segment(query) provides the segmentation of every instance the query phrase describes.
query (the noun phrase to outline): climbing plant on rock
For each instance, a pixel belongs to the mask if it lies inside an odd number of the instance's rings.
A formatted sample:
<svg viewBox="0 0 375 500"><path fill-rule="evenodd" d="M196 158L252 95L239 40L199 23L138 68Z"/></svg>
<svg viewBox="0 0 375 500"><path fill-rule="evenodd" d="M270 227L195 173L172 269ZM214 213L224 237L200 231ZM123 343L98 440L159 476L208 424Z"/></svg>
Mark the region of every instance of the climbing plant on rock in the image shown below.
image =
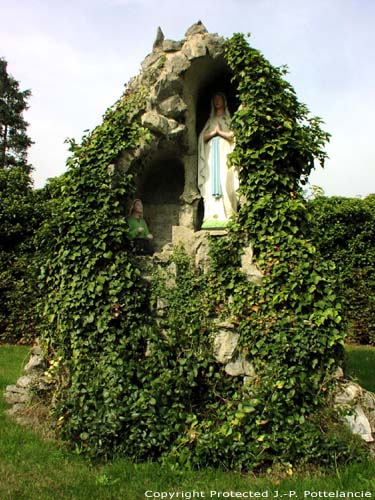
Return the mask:
<svg viewBox="0 0 375 500"><path fill-rule="evenodd" d="M43 341L51 362L49 373L54 387L54 413L62 436L79 450L98 457L120 451L134 459L160 458L177 466L205 467L209 465L239 469L260 467L278 461L288 464L310 461L329 463L333 450L337 459L348 456L349 450L335 435L321 432L326 426L321 413L342 340L339 309L330 284L330 266L323 263L308 237L308 216L299 188L312 169L314 158L325 161L323 146L328 137L317 118L309 118L307 108L299 103L291 86L283 80L284 71L272 67L257 50L251 49L241 34L228 41L225 58L232 73L240 106L232 121L237 143L232 159L240 169L242 202L238 216L229 228L228 236L211 245L211 269L205 274L194 268L184 253L176 251L169 266L150 282L143 279L138 260L129 252L123 200L135 190L131 172L112 175L109 167L122 151L136 148L149 139L150 133L141 126L139 118L146 109L146 92L128 92L104 117L103 124L84 137L80 145L71 140L70 168L55 188L56 196L52 203L53 214L39 237L47 259L40 280L46 298L44 309L46 323ZM254 365L256 375L247 383L229 376L210 354L219 319L229 319L238 330L241 355ZM262 286L252 285L240 270L241 252L252 242L257 262L264 274ZM155 319L149 309L159 302L164 303L163 312Z"/></svg>
<svg viewBox="0 0 375 500"><path fill-rule="evenodd" d="M280 455L293 461L304 456L320 460L329 459L329 449L334 443L321 430L324 425L318 413L327 401L329 382L338 359L343 341L339 304L332 288L332 272L334 265L326 262L320 257L309 237L308 213L301 195L301 187L314 165L314 158L323 164L325 157L323 146L330 136L321 129L321 119L309 116L307 108L297 100L294 90L283 78L286 70L272 67L257 50L250 47L242 35L234 35L227 45L227 59L237 87L240 105L232 120L237 145L231 160L239 169L242 200L242 206L227 238L219 241L213 253L217 274L223 276L219 269L225 269L224 279L220 279L220 286L227 286L228 304L226 313L236 318L243 348L254 364L260 381L249 390L259 402L255 413L243 414L236 427L243 440L252 439L259 443L257 455L265 460ZM257 263L264 275L262 286L251 285L238 272L241 248L249 244L253 245ZM227 264L233 267L231 273Z"/></svg>
<svg viewBox="0 0 375 500"><path fill-rule="evenodd" d="M139 272L129 259L126 222L122 201L125 195L132 192L132 176L128 174L114 175L110 166L121 150L134 148L141 140L147 140L147 131L134 121L130 123L126 116L142 104L142 95L125 95L104 117L103 124L84 137L81 144L70 141L72 156L68 159L69 170L54 187L54 193L51 203L53 215L45 224L39 236L40 244L47 259L41 273L41 287L45 294L44 315L46 322L43 338L53 364L53 373L58 373L55 413L63 436L98 454L107 452L116 441L118 429L121 425L121 405L123 390L123 367L130 352L136 357L147 326L144 288L140 283Z"/></svg>

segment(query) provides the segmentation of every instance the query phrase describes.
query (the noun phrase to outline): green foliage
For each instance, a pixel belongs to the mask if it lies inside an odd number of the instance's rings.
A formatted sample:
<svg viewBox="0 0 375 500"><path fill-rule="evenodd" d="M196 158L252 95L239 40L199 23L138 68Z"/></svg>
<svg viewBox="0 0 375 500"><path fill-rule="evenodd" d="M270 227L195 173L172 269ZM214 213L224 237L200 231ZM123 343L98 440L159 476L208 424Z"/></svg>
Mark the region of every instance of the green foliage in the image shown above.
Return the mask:
<svg viewBox="0 0 375 500"><path fill-rule="evenodd" d="M29 175L23 167L14 167L10 169L0 169L0 305L0 340L9 342L22 341L29 341L34 337L35 333L37 291L35 282L36 278L33 265L34 251L33 236L40 223L43 216L43 205L38 192L32 191L32 182Z"/></svg>
<svg viewBox="0 0 375 500"><path fill-rule="evenodd" d="M32 143L26 133L27 125L22 115L27 108L27 100L31 94L29 90L19 91L19 83L7 73L7 62L0 58L0 305L0 341L30 341L35 334L36 310L36 301L37 295L32 263L33 249L32 237L40 222L42 212L41 207L38 203L38 195L32 191L32 184L29 174L31 169L27 162L27 149Z"/></svg>
<svg viewBox="0 0 375 500"><path fill-rule="evenodd" d="M336 441L322 432L322 408L327 402L330 374L336 365L343 341L340 312L332 286L332 265L322 260L309 239L307 210L301 195L300 183L305 181L314 165L314 157L323 163L325 156L322 146L329 136L320 129L320 119L309 117L307 108L298 102L290 85L283 80L284 71L271 66L259 52L249 47L242 35L235 35L228 44L227 58L237 86L240 105L232 120L236 138L236 148L232 156L232 162L239 167L242 202L238 217L230 229L228 237L219 241L212 252L219 289L226 288L227 299L224 303L225 314L237 322L243 349L254 366L259 382L249 388L249 398L258 402L255 413L242 412L235 433L230 433L229 442L220 444L223 455L237 450L233 459L239 464L274 461L278 456L293 463L299 460L329 461ZM257 262L264 275L261 287L251 284L237 272L242 248L250 243L254 248Z"/></svg>
<svg viewBox="0 0 375 500"><path fill-rule="evenodd" d="M369 195L366 199L335 197L328 198L321 196L317 197L309 202L309 207L311 211L311 222L314 240L323 257L332 261L336 264L336 287L343 304L343 316L348 324L348 339L362 343L375 344L375 280L373 271L375 259L375 195Z"/></svg>
<svg viewBox="0 0 375 500"><path fill-rule="evenodd" d="M32 143L26 132L28 124L24 119L22 115L27 108L27 100L31 94L30 90L22 91L19 90L19 84L12 76L7 73L7 63L4 59L0 58L0 169L18 166L30 171L30 167L27 163L27 150Z"/></svg>
<svg viewBox="0 0 375 500"><path fill-rule="evenodd" d="M44 342L54 363L51 368L59 373L55 411L63 436L85 449L98 454L105 454L118 444L124 409L128 403L125 394L137 384L135 362L142 355L147 331L147 305L145 301L145 289L140 280L140 273L130 259L127 237L127 226L124 215L123 198L133 190L131 174L114 174L109 167L121 150L133 148L142 140L147 139L147 134L136 122L130 123L127 117L138 105L142 96L126 95L107 112L102 125L83 138L81 146L70 140L73 154L68 161L70 169L61 179L50 186L50 203L51 218L46 221L39 235L39 244L45 257L40 276L41 293L45 298L44 311Z"/></svg>
<svg viewBox="0 0 375 500"><path fill-rule="evenodd" d="M349 463L344 467L339 467L331 474L322 469L294 470L291 465L276 469L258 477L253 474L241 474L204 467L200 470L171 472L170 468L148 461L142 464L134 463L123 457L117 457L105 463L94 464L61 448L52 440L43 439L38 433L19 425L5 413L7 404L3 399L0 403L0 427L1 441L0 470L6 473L8 479L0 482L0 497L5 500L37 498L39 500L49 500L53 498L86 500L92 498L102 500L112 498L131 500L145 498L145 491L164 492L191 492L196 491L203 492L206 498L210 498L210 491L224 492L269 491L271 497L277 489L279 495L289 496L291 491L296 491L299 498L303 498L304 491L373 491L375 487L374 470L375 460L364 460L359 463ZM22 368L27 358L27 348L18 346L0 346L0 393L4 391L6 386L13 383L22 373ZM357 442L356 456L361 452Z"/></svg>
<svg viewBox="0 0 375 500"><path fill-rule="evenodd" d="M144 94L126 94L105 116L102 125L83 138L81 145L71 142L70 170L51 188L50 216L39 236L45 259L41 274L41 294L45 297L44 312L45 322L44 343L51 361L50 376L55 385L54 412L62 436L76 447L77 451L100 457L119 451L137 460L160 457L175 466L250 469L281 461L286 467L303 462L332 463L332 456L339 460L352 458L355 454L335 430L334 416L328 411L321 412L329 399L330 381L342 345L341 318L332 285L332 265L324 263L308 238L308 217L300 186L310 173L315 158L324 163L323 145L329 136L320 129L320 119L309 117L306 107L298 102L290 85L282 79L284 72L271 66L259 52L249 47L241 35L235 35L228 43L226 55L241 105L232 120L237 142L232 161L240 168L242 206L226 237L212 243L210 271L204 274L193 268L184 254L177 251L169 265L149 282L141 269L147 258L136 258L129 252L123 202L134 190L132 175L118 173L115 180L109 168L122 150L135 148L149 136L134 118L144 105ZM240 353L253 364L257 376L244 386L240 377L230 378L212 356L212 340L218 329L218 320L231 320L240 334ZM258 264L264 274L262 286L252 284L239 269L243 248L252 243Z"/></svg>

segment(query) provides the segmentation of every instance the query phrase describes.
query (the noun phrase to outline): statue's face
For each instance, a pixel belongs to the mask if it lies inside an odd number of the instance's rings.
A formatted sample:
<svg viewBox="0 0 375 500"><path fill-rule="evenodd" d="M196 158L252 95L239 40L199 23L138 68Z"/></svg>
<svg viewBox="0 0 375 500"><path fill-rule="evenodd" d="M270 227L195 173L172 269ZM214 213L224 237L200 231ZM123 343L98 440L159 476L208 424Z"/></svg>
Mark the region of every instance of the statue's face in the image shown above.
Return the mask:
<svg viewBox="0 0 375 500"><path fill-rule="evenodd" d="M143 206L141 200L137 200L134 204L134 209L139 212L141 212L143 210Z"/></svg>
<svg viewBox="0 0 375 500"><path fill-rule="evenodd" d="M225 105L225 104L224 100L222 96L218 94L215 94L213 97L213 102L214 106L216 109L220 109L224 107Z"/></svg>

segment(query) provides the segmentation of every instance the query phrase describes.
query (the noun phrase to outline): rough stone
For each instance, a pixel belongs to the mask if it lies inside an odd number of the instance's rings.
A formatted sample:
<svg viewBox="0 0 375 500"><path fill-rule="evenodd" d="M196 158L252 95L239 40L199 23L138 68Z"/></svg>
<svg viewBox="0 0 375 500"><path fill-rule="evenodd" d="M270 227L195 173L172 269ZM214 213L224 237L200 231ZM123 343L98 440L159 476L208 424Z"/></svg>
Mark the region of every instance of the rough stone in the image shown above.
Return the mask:
<svg viewBox="0 0 375 500"><path fill-rule="evenodd" d="M256 265L253 260L253 249L251 244L245 248L243 255L241 257L241 266L240 270L244 273L249 281L257 285L261 285L263 274Z"/></svg>
<svg viewBox="0 0 375 500"><path fill-rule="evenodd" d="M168 40L164 40L163 43L162 48L164 52L176 52L182 49L183 43L182 41L178 41L170 40L166 39Z"/></svg>
<svg viewBox="0 0 375 500"><path fill-rule="evenodd" d="M18 386L7 386L6 391L4 394L4 397L7 402L7 403L12 405L15 404L25 403L29 400L28 394L26 389L17 387Z"/></svg>
<svg viewBox="0 0 375 500"><path fill-rule="evenodd" d="M340 387L340 392L337 393L335 397L335 403L338 405L345 405L350 404L354 401L360 398L362 391L361 387L358 385L350 382Z"/></svg>
<svg viewBox="0 0 375 500"><path fill-rule="evenodd" d="M236 351L238 343L239 337L237 333L226 331L222 331L215 335L213 346L213 353L216 360L217 361L222 364L225 364L231 361Z"/></svg>
<svg viewBox="0 0 375 500"><path fill-rule="evenodd" d="M236 360L229 363L225 366L225 371L228 375L233 376L238 376L255 377L255 371L252 364L250 363L240 355Z"/></svg>
<svg viewBox="0 0 375 500"><path fill-rule="evenodd" d="M207 237L207 233L204 231L195 231L192 229L182 226L174 226L172 229L172 241L174 246L182 246L190 257L193 259L196 267L206 273L209 269L209 255L208 257L209 243Z"/></svg>
<svg viewBox="0 0 375 500"><path fill-rule="evenodd" d="M369 443L375 442L372 434L372 429L369 421L361 406L357 405L354 409L353 413L344 417L346 421L353 434L357 434L365 441Z"/></svg>
<svg viewBox="0 0 375 500"><path fill-rule="evenodd" d="M31 349L31 354L37 356L41 356L42 354L42 350L39 344L37 342Z"/></svg>
<svg viewBox="0 0 375 500"><path fill-rule="evenodd" d="M169 56L165 65L165 70L176 75L179 75L184 72L190 67L190 63L188 58L183 53L179 52L175 54L172 54Z"/></svg>
<svg viewBox="0 0 375 500"><path fill-rule="evenodd" d="M153 95L151 96L151 100L156 103L156 102L164 100L169 97L177 94L181 96L183 89L183 85L181 79L178 75L170 74L163 74L156 83L153 91Z"/></svg>
<svg viewBox="0 0 375 500"><path fill-rule="evenodd" d="M167 119L169 130L169 136L172 134L178 134L184 131L186 127L184 126L186 125L178 123L175 119L171 118L169 118Z"/></svg>
<svg viewBox="0 0 375 500"><path fill-rule="evenodd" d="M364 391L364 393L362 395L363 400L367 408L371 411L375 411L375 402L374 395L370 395L372 394L367 391Z"/></svg>
<svg viewBox="0 0 375 500"><path fill-rule="evenodd" d="M155 40L153 44L153 48L154 50L163 46L164 36L164 35L160 27L158 27L156 36Z"/></svg>
<svg viewBox="0 0 375 500"><path fill-rule="evenodd" d="M168 307L168 305L166 301L159 297L157 298L156 307L156 315L160 317L166 316L165 315L166 311Z"/></svg>
<svg viewBox="0 0 375 500"><path fill-rule="evenodd" d="M23 411L25 407L25 403L15 403L11 408L7 410L7 414L11 416L16 416L21 412Z"/></svg>
<svg viewBox="0 0 375 500"><path fill-rule="evenodd" d="M40 370L41 371L45 369L46 367L45 361L42 355L34 355L32 354L27 364L24 369L24 373L28 374L34 371Z"/></svg>
<svg viewBox="0 0 375 500"><path fill-rule="evenodd" d="M148 128L152 131L161 134L168 134L169 130L169 126L168 119L154 111L150 111L143 114L141 120L143 125Z"/></svg>
<svg viewBox="0 0 375 500"><path fill-rule="evenodd" d="M203 273L208 273L210 269L209 247L209 243L205 235L201 235L196 246L195 259L195 264L196 268L202 270Z"/></svg>
<svg viewBox="0 0 375 500"><path fill-rule="evenodd" d="M334 374L333 375L335 379L339 380L344 378L344 373L342 368L341 367L337 367L337 368Z"/></svg>
<svg viewBox="0 0 375 500"><path fill-rule="evenodd" d="M160 112L165 116L169 118L178 118L186 111L187 107L184 101L177 95L173 95L160 103L159 108Z"/></svg>
<svg viewBox="0 0 375 500"><path fill-rule="evenodd" d="M210 33L207 37L206 43L207 49L208 54L214 59L222 57L224 40L220 37L216 35L210 35Z"/></svg>
<svg viewBox="0 0 375 500"><path fill-rule="evenodd" d="M196 58L203 57L207 54L207 47L203 40L196 37L189 39L185 44L182 50L183 54L187 57L188 61Z"/></svg>
<svg viewBox="0 0 375 500"><path fill-rule="evenodd" d="M152 67L157 63L159 63L160 58L162 57L162 53L158 51L155 51L148 55L144 60L141 65L142 71L145 72Z"/></svg>
<svg viewBox="0 0 375 500"><path fill-rule="evenodd" d="M346 382L339 385L334 401L336 407L338 407L346 411L348 413L344 416L344 420L352 432L361 436L363 440L369 443L374 441L372 433L375 432L375 417L373 397L359 385L352 382Z"/></svg>
<svg viewBox="0 0 375 500"><path fill-rule="evenodd" d="M21 388L25 388L29 386L33 380L33 378L32 377L28 375L29 376L21 376L17 381L17 386Z"/></svg>
<svg viewBox="0 0 375 500"><path fill-rule="evenodd" d="M206 28L200 20L198 22L194 24L186 31L185 36L187 38L191 36L193 36L197 34L202 33L202 34L207 33L207 29Z"/></svg>
<svg viewBox="0 0 375 500"><path fill-rule="evenodd" d="M7 385L5 391L11 393L17 393L24 394L26 391L26 389L17 385Z"/></svg>
<svg viewBox="0 0 375 500"><path fill-rule="evenodd" d="M182 246L185 250L189 256L194 257L196 248L197 234L192 229L182 226L173 226L172 231L172 238L173 246Z"/></svg>
<svg viewBox="0 0 375 500"><path fill-rule="evenodd" d="M216 325L217 327L221 329L232 330L236 327L235 326L232 322L228 321L225 321L219 320Z"/></svg>

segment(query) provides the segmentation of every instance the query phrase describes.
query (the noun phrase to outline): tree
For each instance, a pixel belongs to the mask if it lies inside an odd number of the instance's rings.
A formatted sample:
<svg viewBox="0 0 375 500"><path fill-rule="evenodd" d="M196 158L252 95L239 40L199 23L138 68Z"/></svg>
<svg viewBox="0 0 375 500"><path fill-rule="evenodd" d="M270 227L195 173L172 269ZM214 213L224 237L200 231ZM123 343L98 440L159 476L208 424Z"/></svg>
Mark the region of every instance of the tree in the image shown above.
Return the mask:
<svg viewBox="0 0 375 500"><path fill-rule="evenodd" d="M26 132L28 124L23 117L23 112L28 108L27 101L31 94L30 90L20 91L18 82L11 76L7 72L7 63L5 59L0 58L0 167L1 169L17 166L25 168L28 173L31 168L27 163L27 150L32 143Z"/></svg>
<svg viewBox="0 0 375 500"><path fill-rule="evenodd" d="M31 94L30 90L20 91L18 82L7 73L7 62L0 57L0 304L0 341L17 341L24 337L30 339L34 332L35 314L34 308L35 302L35 289L33 285L32 258L34 251L32 240L35 230L40 220L40 206L39 201L32 189L32 181L30 175L31 168L27 161L27 149L32 143L26 132L28 124L23 117L23 113L27 108L27 99Z"/></svg>
<svg viewBox="0 0 375 500"><path fill-rule="evenodd" d="M24 167L14 166L16 167L0 169L0 342L13 342L26 341L30 342L35 334L36 319L37 315L36 308L37 289L35 276L38 269L35 254L34 234L44 218L45 196L41 190L37 191L32 189L32 181L29 174Z"/></svg>

